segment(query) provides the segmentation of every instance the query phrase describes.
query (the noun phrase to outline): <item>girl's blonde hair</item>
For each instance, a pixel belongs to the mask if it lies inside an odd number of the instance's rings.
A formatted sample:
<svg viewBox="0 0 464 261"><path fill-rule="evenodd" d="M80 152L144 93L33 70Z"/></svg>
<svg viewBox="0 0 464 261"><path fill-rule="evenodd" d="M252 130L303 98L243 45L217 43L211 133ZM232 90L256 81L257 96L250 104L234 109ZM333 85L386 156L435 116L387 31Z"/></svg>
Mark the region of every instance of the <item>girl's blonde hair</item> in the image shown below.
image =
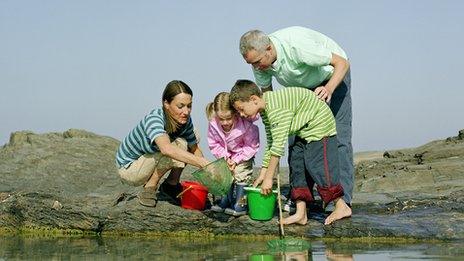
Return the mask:
<svg viewBox="0 0 464 261"><path fill-rule="evenodd" d="M231 104L229 100L229 93L225 92L220 92L220 93L216 95L213 102L208 103L206 107L206 115L209 121L213 119L216 115L217 110L218 111L230 111L234 113L235 109L231 106Z"/></svg>

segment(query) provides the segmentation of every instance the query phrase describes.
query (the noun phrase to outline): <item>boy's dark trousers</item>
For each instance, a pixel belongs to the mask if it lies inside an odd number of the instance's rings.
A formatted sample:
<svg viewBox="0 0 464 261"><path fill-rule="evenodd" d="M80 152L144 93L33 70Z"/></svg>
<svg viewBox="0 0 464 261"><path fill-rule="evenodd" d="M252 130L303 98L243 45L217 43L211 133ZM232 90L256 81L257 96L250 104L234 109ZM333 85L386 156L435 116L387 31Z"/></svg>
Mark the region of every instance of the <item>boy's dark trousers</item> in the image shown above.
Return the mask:
<svg viewBox="0 0 464 261"><path fill-rule="evenodd" d="M294 200L302 200L306 202L310 202L314 200L307 182L307 178L305 174L307 172L317 185L317 189L323 201L327 203L335 199L344 195L342 187L340 183L340 178L338 152L338 142L336 136L331 136L318 141L313 141L309 142L297 136L293 145L289 147L289 163L291 166L290 176L291 188L291 198Z"/></svg>

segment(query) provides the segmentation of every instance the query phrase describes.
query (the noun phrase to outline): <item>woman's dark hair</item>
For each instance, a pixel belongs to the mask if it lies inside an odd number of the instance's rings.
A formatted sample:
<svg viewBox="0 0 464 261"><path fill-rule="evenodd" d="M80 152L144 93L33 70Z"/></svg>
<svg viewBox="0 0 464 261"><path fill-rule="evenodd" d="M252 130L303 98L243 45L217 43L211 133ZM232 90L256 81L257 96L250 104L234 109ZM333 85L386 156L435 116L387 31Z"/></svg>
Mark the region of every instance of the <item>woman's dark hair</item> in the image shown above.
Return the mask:
<svg viewBox="0 0 464 261"><path fill-rule="evenodd" d="M166 119L165 131L166 129L167 133L173 133L178 130L179 125L164 108L164 102L171 103L175 96L181 93L185 93L191 95L193 98L193 94L192 91L189 86L185 83L179 80L173 80L167 84L163 92L162 99L163 108Z"/></svg>

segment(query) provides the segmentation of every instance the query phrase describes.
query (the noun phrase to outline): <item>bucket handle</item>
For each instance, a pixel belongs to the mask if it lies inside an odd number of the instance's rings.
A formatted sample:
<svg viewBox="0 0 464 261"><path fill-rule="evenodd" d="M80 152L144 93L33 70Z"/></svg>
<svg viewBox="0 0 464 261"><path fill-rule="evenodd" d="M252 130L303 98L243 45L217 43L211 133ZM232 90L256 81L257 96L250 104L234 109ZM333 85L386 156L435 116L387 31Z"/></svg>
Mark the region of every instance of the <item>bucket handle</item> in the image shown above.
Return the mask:
<svg viewBox="0 0 464 261"><path fill-rule="evenodd" d="M176 198L178 198L182 196L185 192L193 188L193 186L191 185L185 189L176 196Z"/></svg>

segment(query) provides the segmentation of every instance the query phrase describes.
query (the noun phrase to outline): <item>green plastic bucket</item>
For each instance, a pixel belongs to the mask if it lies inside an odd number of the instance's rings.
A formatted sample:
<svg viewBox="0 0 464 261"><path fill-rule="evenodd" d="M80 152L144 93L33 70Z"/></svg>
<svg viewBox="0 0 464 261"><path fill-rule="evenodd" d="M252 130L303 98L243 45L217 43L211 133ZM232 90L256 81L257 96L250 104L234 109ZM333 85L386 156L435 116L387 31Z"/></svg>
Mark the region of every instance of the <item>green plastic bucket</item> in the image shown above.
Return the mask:
<svg viewBox="0 0 464 261"><path fill-rule="evenodd" d="M277 191L273 190L273 193L266 195L262 195L260 192L261 188L248 187L244 187L245 191L247 192L248 208L248 213L251 219L256 220L262 221L266 221L272 219L274 215L275 206L277 197Z"/></svg>

